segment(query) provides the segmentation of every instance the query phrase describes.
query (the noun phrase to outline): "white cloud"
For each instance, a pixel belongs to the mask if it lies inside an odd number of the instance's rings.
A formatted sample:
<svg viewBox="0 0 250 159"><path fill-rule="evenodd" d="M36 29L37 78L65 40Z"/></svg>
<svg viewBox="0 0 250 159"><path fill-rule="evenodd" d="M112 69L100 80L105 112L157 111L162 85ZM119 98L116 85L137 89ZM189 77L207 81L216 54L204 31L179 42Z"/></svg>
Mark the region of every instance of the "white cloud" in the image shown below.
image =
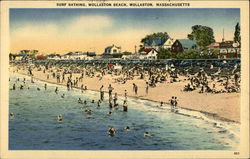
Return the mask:
<svg viewBox="0 0 250 159"><path fill-rule="evenodd" d="M17 49L24 48L28 49L33 48L38 49L42 51L49 52L58 50L58 52L62 52L75 50L87 51L91 48L95 48L96 53L102 53L106 46L114 44L122 47L122 51L134 51L134 46L140 44L140 40L146 35L151 33L153 31L142 28L126 28L126 26L120 31L114 31L115 26L114 21L110 18L106 16L100 15L94 15L92 16L81 16L59 24L55 23L33 24L29 23L25 24L22 28L18 28L12 31L11 34L12 48ZM19 42L22 41L22 43Z"/></svg>
<svg viewBox="0 0 250 159"><path fill-rule="evenodd" d="M100 31L105 28L112 27L113 23L112 19L106 16L99 15L95 15L93 16L81 16L74 19L73 20L69 26L70 27L66 28L68 32L74 32L91 31Z"/></svg>
<svg viewBox="0 0 250 159"><path fill-rule="evenodd" d="M106 16L98 15L94 15L96 16L81 16L73 19L69 21L65 21L64 24L50 23L36 23L38 24L32 23L27 23L22 26L23 27L17 28L11 32L11 36L17 38L15 37L25 38L30 37L34 38L36 37L41 38L49 36L50 38L57 37L61 37L65 35L73 35L71 34L77 35L80 33L85 33L85 34L102 31L102 29L110 27L112 27L113 22L112 19Z"/></svg>
<svg viewBox="0 0 250 159"><path fill-rule="evenodd" d="M47 38L52 36L50 35L56 35L58 30L57 26L56 25L51 23L45 24L33 24L27 23L29 24L25 24L23 27L19 28L16 29L11 32L11 37L16 38Z"/></svg>

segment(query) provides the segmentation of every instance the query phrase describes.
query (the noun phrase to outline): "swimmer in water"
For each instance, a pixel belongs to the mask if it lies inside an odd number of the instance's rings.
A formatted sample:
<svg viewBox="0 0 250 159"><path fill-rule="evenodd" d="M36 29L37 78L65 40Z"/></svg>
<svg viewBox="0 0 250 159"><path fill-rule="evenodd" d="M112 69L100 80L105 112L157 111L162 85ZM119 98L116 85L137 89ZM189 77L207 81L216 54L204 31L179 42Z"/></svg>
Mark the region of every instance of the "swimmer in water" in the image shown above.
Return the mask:
<svg viewBox="0 0 250 159"><path fill-rule="evenodd" d="M124 129L125 131L129 131L130 129L130 127L129 126L125 126Z"/></svg>
<svg viewBox="0 0 250 159"><path fill-rule="evenodd" d="M47 90L47 86L46 82L44 86L45 90Z"/></svg>
<svg viewBox="0 0 250 159"><path fill-rule="evenodd" d="M89 109L85 109L84 112L89 115L91 115L92 111Z"/></svg>
<svg viewBox="0 0 250 159"><path fill-rule="evenodd" d="M148 134L150 133L146 131L145 133L144 131L144 137L150 137L152 135Z"/></svg>
<svg viewBox="0 0 250 159"><path fill-rule="evenodd" d="M60 113L57 117L58 122L59 121L62 121L62 115Z"/></svg>
<svg viewBox="0 0 250 159"><path fill-rule="evenodd" d="M109 136L114 136L116 132L115 128L111 127L110 127L108 131Z"/></svg>
<svg viewBox="0 0 250 159"><path fill-rule="evenodd" d="M92 114L92 111L90 110L88 110L87 114L90 115Z"/></svg>
<svg viewBox="0 0 250 159"><path fill-rule="evenodd" d="M23 90L23 85L21 85L20 88L20 90Z"/></svg>
<svg viewBox="0 0 250 159"><path fill-rule="evenodd" d="M123 107L123 111L126 112L127 112L127 105L128 107L126 100L124 100Z"/></svg>
<svg viewBox="0 0 250 159"><path fill-rule="evenodd" d="M60 97L63 98L65 97L65 94L64 94Z"/></svg>
<svg viewBox="0 0 250 159"><path fill-rule="evenodd" d="M40 91L40 88L37 88L38 91Z"/></svg>
<svg viewBox="0 0 250 159"><path fill-rule="evenodd" d="M78 101L79 104L83 104L83 100L82 102L81 98L79 98Z"/></svg>
<svg viewBox="0 0 250 159"><path fill-rule="evenodd" d="M114 101L114 107L117 103L118 98L117 93L115 93L113 101Z"/></svg>
<svg viewBox="0 0 250 159"><path fill-rule="evenodd" d="M102 100L98 100L97 105L99 107L100 107L101 101Z"/></svg>
<svg viewBox="0 0 250 159"><path fill-rule="evenodd" d="M84 105L87 105L87 101L85 99L84 101Z"/></svg>
<svg viewBox="0 0 250 159"><path fill-rule="evenodd" d="M93 99L91 103L94 103L94 101Z"/></svg>
<svg viewBox="0 0 250 159"><path fill-rule="evenodd" d="M12 120L15 116L13 112L10 113L10 117Z"/></svg>
<svg viewBox="0 0 250 159"><path fill-rule="evenodd" d="M109 104L109 108L112 109L113 105L112 101L110 101Z"/></svg>
<svg viewBox="0 0 250 159"><path fill-rule="evenodd" d="M58 93L58 87L56 87L55 92L57 95Z"/></svg>
<svg viewBox="0 0 250 159"><path fill-rule="evenodd" d="M114 106L114 107L117 111L118 107L118 103L117 102Z"/></svg>
<svg viewBox="0 0 250 159"><path fill-rule="evenodd" d="M17 89L16 88L16 85L14 83L13 85L13 90Z"/></svg>
<svg viewBox="0 0 250 159"><path fill-rule="evenodd" d="M108 115L111 115L112 113L113 112L109 111Z"/></svg>

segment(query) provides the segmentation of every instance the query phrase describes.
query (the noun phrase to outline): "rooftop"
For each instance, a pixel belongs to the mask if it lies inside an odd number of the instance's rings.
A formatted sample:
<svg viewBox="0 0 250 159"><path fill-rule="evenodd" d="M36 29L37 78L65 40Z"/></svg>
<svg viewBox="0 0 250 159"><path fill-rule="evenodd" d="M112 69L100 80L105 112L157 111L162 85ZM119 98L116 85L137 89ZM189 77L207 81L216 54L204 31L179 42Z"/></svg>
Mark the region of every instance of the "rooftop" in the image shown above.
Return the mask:
<svg viewBox="0 0 250 159"><path fill-rule="evenodd" d="M184 39L177 39L182 45L184 48L192 49L192 47L197 45L197 44L196 40Z"/></svg>
<svg viewBox="0 0 250 159"><path fill-rule="evenodd" d="M169 38L161 38L157 37L155 38L149 38L145 43L146 46L160 46L164 44L167 40Z"/></svg>

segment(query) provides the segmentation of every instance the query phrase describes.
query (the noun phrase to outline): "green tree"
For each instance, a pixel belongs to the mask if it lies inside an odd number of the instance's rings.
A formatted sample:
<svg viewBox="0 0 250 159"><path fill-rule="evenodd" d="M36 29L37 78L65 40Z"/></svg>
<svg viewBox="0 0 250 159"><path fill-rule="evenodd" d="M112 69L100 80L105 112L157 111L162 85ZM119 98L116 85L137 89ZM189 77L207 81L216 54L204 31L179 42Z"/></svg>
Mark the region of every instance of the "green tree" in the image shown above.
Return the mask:
<svg viewBox="0 0 250 159"><path fill-rule="evenodd" d="M211 59L218 58L219 54L219 49L215 48L211 50L210 49L208 60L210 58Z"/></svg>
<svg viewBox="0 0 250 159"><path fill-rule="evenodd" d="M241 39L240 30L240 26L238 22L235 27L234 38L234 42L239 42L237 43L241 44Z"/></svg>
<svg viewBox="0 0 250 159"><path fill-rule="evenodd" d="M200 54L200 52L196 50L187 50L182 52L176 53L168 51L170 50L165 49L161 49L157 55L157 58L160 59L198 59L202 57Z"/></svg>
<svg viewBox="0 0 250 159"><path fill-rule="evenodd" d="M143 38L142 38L140 42L143 44L147 42L150 38L161 38L165 39L163 38L168 39L169 37L169 36L167 32L157 32L159 33L155 33L148 35L147 35ZM143 51L144 47L144 45L140 45L140 47L139 52Z"/></svg>
<svg viewBox="0 0 250 159"><path fill-rule="evenodd" d="M199 59L200 57L200 53L198 51L194 50L186 50L188 51L181 52L176 54L176 58L179 59Z"/></svg>
<svg viewBox="0 0 250 159"><path fill-rule="evenodd" d="M202 48L200 49L205 49L206 46L214 42L215 42L214 36L213 29L209 27L200 25L195 25L193 26L192 27L192 33L187 36L190 40L196 40L198 45Z"/></svg>
<svg viewBox="0 0 250 159"><path fill-rule="evenodd" d="M200 58L205 59L211 59L218 58L219 54L219 50L216 48L212 49L209 49L211 50L206 49L201 52L200 57Z"/></svg>
<svg viewBox="0 0 250 159"><path fill-rule="evenodd" d="M173 53L171 52L167 49L160 49L159 53L157 54L157 58L160 59L172 59L176 58L176 53Z"/></svg>

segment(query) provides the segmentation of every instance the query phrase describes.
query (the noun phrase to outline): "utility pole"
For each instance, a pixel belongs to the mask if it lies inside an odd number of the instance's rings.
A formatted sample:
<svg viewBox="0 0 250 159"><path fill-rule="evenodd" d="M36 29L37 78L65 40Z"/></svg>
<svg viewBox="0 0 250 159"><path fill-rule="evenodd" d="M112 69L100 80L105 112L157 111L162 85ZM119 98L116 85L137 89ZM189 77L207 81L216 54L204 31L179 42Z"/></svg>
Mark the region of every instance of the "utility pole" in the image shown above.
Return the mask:
<svg viewBox="0 0 250 159"><path fill-rule="evenodd" d="M223 30L223 35L222 42L224 42L224 27Z"/></svg>

